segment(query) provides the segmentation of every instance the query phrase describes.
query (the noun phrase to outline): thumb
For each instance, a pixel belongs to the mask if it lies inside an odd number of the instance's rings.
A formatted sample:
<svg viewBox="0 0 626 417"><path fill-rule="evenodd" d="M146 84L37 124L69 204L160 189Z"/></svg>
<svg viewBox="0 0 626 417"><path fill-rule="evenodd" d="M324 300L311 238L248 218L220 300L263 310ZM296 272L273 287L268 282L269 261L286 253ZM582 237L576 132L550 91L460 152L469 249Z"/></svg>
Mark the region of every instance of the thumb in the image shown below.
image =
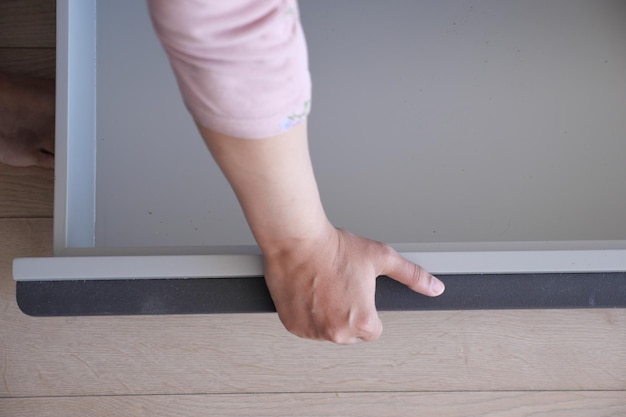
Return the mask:
<svg viewBox="0 0 626 417"><path fill-rule="evenodd" d="M433 276L420 266L410 262L393 249L387 253L383 263L385 266L380 275L385 275L395 280L404 284L408 287L417 292L431 297L441 295L445 289L443 282Z"/></svg>

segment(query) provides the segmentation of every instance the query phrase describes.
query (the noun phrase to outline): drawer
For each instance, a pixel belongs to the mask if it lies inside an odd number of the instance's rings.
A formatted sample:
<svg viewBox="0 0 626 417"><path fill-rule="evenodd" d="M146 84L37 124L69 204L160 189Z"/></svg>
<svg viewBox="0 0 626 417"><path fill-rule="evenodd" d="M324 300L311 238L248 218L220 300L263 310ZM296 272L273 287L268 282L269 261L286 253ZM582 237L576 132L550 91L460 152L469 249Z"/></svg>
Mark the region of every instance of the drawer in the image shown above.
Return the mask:
<svg viewBox="0 0 626 417"><path fill-rule="evenodd" d="M615 307L626 302L626 50L623 45L626 9L621 1L596 2L561 0L549 2L447 1L408 2L302 0L299 5L309 48L314 97L308 130L312 157L325 209L335 225L387 243L448 282L446 294L436 299L421 297L387 279L380 278L376 304L384 309ZM167 59L154 34L144 1L59 0L57 6L57 139L53 257L16 259L13 266L21 308L33 315L230 312L273 310L264 282L261 257L231 189L207 151L183 103Z"/></svg>

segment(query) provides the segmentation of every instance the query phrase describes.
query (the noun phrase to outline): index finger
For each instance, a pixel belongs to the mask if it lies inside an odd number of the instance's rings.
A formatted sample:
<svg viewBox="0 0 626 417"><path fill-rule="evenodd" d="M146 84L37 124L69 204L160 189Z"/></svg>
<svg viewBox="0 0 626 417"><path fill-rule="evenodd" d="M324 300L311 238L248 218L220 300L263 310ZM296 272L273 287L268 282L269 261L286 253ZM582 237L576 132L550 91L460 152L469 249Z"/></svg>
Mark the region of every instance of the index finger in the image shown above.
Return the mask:
<svg viewBox="0 0 626 417"><path fill-rule="evenodd" d="M395 280L404 284L413 290L421 294L433 297L440 295L445 291L445 284L424 269L403 257L391 247L387 246L382 265L384 265L380 272L381 275L385 275Z"/></svg>

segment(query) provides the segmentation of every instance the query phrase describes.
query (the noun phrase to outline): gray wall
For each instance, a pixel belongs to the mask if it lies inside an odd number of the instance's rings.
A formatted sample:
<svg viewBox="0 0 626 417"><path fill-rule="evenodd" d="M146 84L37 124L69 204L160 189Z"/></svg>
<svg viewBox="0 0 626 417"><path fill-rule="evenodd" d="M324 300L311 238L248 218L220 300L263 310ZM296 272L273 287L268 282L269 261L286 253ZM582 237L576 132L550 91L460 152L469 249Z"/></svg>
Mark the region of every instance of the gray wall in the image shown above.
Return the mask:
<svg viewBox="0 0 626 417"><path fill-rule="evenodd" d="M301 0L301 14L309 46L314 95L310 127L311 151L327 214L336 225L391 243L458 241L575 240L626 239L626 117L626 3L618 0L593 1L421 1ZM215 166L184 109L166 58L151 29L143 1L98 1L97 246L187 246L252 244L253 240L230 189Z"/></svg>

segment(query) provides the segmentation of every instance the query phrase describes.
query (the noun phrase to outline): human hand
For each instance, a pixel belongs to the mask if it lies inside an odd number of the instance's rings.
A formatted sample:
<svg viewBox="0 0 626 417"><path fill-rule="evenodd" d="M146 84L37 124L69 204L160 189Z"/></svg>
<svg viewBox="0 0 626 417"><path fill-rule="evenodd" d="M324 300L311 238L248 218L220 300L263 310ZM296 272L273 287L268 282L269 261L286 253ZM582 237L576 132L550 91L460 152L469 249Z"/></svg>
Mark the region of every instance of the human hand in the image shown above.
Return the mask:
<svg viewBox="0 0 626 417"><path fill-rule="evenodd" d="M55 107L54 80L39 79L9 76L0 74L0 163L16 166L38 166L46 168L54 168Z"/></svg>
<svg viewBox="0 0 626 417"><path fill-rule="evenodd" d="M404 259L388 245L361 237L340 229L335 229L329 221L322 206L307 147L306 124L302 123L282 135L257 141L234 138L200 127L200 131L218 164L233 187L264 257L266 282L280 318L287 330L301 337L344 344L353 343L360 339L366 341L376 340L382 332L382 324L376 311L375 300L376 277L385 274L424 295L435 296L443 293L443 284L420 267Z"/></svg>
<svg viewBox="0 0 626 417"><path fill-rule="evenodd" d="M0 163L19 167L36 166L52 169L54 168L54 135L45 136L41 136L36 132L29 130L24 130L7 135L0 132Z"/></svg>
<svg viewBox="0 0 626 417"><path fill-rule="evenodd" d="M329 225L328 229L319 238L300 242L265 257L265 278L280 318L286 329L297 336L318 340L327 340L340 344L351 344L358 340L373 341L379 338L382 332L382 323L376 311L375 300L376 277L386 275L406 285L414 291L429 296L439 296L444 290L443 283L418 266L405 259L388 245L367 239Z"/></svg>

